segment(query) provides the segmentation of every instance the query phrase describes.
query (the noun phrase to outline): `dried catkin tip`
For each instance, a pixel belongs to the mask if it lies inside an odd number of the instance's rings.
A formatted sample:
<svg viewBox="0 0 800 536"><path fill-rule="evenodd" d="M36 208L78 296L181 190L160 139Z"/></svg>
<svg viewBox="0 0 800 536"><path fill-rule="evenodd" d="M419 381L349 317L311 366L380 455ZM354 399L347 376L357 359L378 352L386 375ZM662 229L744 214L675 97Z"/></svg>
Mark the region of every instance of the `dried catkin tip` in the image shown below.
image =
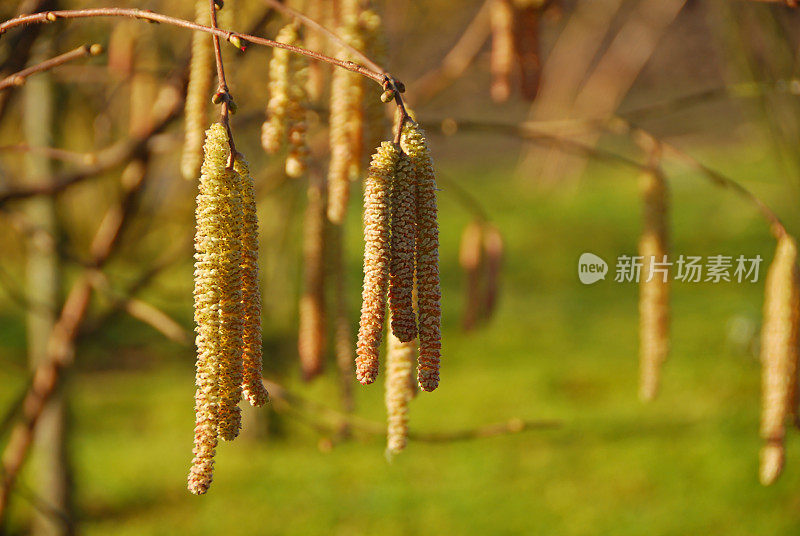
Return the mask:
<svg viewBox="0 0 800 536"><path fill-rule="evenodd" d="M241 295L243 324L242 328L243 394L253 407L263 406L268 400L268 393L262 381L261 297L259 283L259 272L258 257L259 253L257 209L255 199L255 186L246 161L241 156L235 160L234 170L241 176L240 186L241 190L240 195L242 206L242 224Z"/></svg>
<svg viewBox="0 0 800 536"><path fill-rule="evenodd" d="M513 8L509 0L492 0L490 11L490 16L492 32L492 46L490 59L491 65L492 80L490 93L492 98L495 102L505 102L510 96L510 80L514 57Z"/></svg>
<svg viewBox="0 0 800 536"><path fill-rule="evenodd" d="M408 122L404 126L401 138L401 148L408 157L413 166L416 180L416 259L417 297L419 350L418 379L421 390L432 391L438 386L441 345L441 308L440 304L441 294L439 277L438 240L439 233L436 194L436 181L431 157L424 134L416 123Z"/></svg>
<svg viewBox="0 0 800 536"><path fill-rule="evenodd" d="M414 396L414 365L416 358L416 340L403 342L393 335L389 333L386 370L386 384L385 401L387 412L387 454L392 455L399 453L406 447L408 436L408 424L409 402Z"/></svg>
<svg viewBox="0 0 800 536"><path fill-rule="evenodd" d="M238 405L242 395L243 366L242 361L242 308L241 275L242 249L241 238L243 225L241 200L238 196L241 178L239 174L226 168L227 158L230 151L226 128L217 122L206 132L205 154L200 181L200 192L197 199L197 228L195 277L208 279L214 290L213 296L217 301L211 305L216 322L210 326L215 332L208 335L214 339L217 363L218 403L218 431L221 439L232 440L237 436L241 425L241 414ZM199 319L198 324L202 333L209 331Z"/></svg>
<svg viewBox="0 0 800 536"><path fill-rule="evenodd" d="M213 52L211 37L200 32L194 32L192 38L190 72L184 111L185 119L185 134L181 160L181 172L183 177L188 180L197 179L203 157L203 148L204 132L207 116L208 97L211 92ZM196 4L196 12L195 21L202 25L209 26L209 4L203 0L198 0Z"/></svg>
<svg viewBox="0 0 800 536"><path fill-rule="evenodd" d="M322 179L312 174L309 181L308 194L308 204L306 210L303 233L304 287L300 302L298 349L304 379L307 381L322 373L324 363L325 341L325 302L324 273L325 215L324 188Z"/></svg>
<svg viewBox="0 0 800 536"><path fill-rule="evenodd" d="M412 299L414 282L415 262L416 217L414 173L413 165L405 155L401 155L397 167L397 171L392 181L391 206L390 278L389 291L389 305L391 313L391 328L394 335L402 342L407 342L417 338L417 322Z"/></svg>
<svg viewBox="0 0 800 536"><path fill-rule="evenodd" d="M642 400L647 401L653 400L658 393L662 366L667 357L669 349L669 278L658 272L652 273L652 264L664 262L668 253L668 195L666 182L662 174L656 169L642 175L642 190L644 213L644 225L638 248L643 260L639 290L640 338L640 378L639 395Z"/></svg>
<svg viewBox="0 0 800 536"><path fill-rule="evenodd" d="M798 288L797 247L793 238L784 234L778 241L775 257L768 271L765 285L764 316L761 337L762 393L761 436L765 442L761 455L760 479L762 484L769 485L777 479L782 469L784 453L785 420L791 412L793 379L797 372L798 344L798 316L800 312L800 292Z"/></svg>
<svg viewBox="0 0 800 536"><path fill-rule="evenodd" d="M394 144L384 141L373 156L371 165L366 178L364 198L364 281L362 295L362 304L357 346L356 373L358 381L364 384L373 383L378 373L379 351L385 316L389 269L390 211L391 182L396 170L399 157L399 150Z"/></svg>

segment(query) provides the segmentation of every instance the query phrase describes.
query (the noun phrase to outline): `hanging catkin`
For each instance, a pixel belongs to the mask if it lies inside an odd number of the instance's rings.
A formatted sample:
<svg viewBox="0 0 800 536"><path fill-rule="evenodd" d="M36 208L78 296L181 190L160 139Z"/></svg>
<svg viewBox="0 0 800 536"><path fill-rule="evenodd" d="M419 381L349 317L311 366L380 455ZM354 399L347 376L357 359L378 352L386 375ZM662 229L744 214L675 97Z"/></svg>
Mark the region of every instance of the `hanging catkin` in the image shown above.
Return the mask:
<svg viewBox="0 0 800 536"><path fill-rule="evenodd" d="M471 331L476 325L478 320L482 315L483 299L481 293L483 268L484 264L483 233L481 222L473 221L466 226L461 237L459 253L459 262L464 272L465 279L464 284L465 294L462 324L465 331Z"/></svg>
<svg viewBox="0 0 800 536"><path fill-rule="evenodd" d="M640 378L639 395L642 400L648 401L654 399L658 393L662 365L667 356L669 347L669 278L660 273L652 273L653 262L660 263L665 261L668 254L668 198L667 186L662 173L657 168L642 174L643 220L643 230L639 243L639 255L643 257L639 290L640 340Z"/></svg>
<svg viewBox="0 0 800 536"><path fill-rule="evenodd" d="M414 173L412 164L405 155L400 155L397 170L392 182L391 201L390 279L389 292L389 305L391 312L391 330L401 342L407 342L417 338L417 322L412 300L415 266L415 240L416 236L415 221L416 215Z"/></svg>
<svg viewBox="0 0 800 536"><path fill-rule="evenodd" d="M414 366L417 346L415 339L403 343L391 333L388 336L388 345L386 369L386 380L385 401L387 413L387 453L391 455L399 453L406 447L408 435L408 424L409 402L414 396Z"/></svg>
<svg viewBox="0 0 800 536"><path fill-rule="evenodd" d="M503 258L504 245L502 236L498 228L490 224L486 224L483 230L484 234L483 238L485 261L485 286L483 299L483 303L480 309L481 315L481 319L485 321L489 320L493 315L497 305L497 301L500 289L500 280Z"/></svg>
<svg viewBox="0 0 800 536"><path fill-rule="evenodd" d="M765 284L764 315L761 337L762 390L761 436L764 442L761 452L760 477L761 484L768 485L775 481L782 471L784 455L785 420L790 413L793 396L792 389L797 371L798 347L798 315L800 311L800 293L798 288L797 247L793 238L784 233L779 239L774 259L768 271Z"/></svg>
<svg viewBox="0 0 800 536"><path fill-rule="evenodd" d="M210 98L212 79L213 45L211 37L202 32L193 32L191 48L191 60L184 115L185 119L185 132L181 163L181 172L183 177L188 180L195 180L198 176L201 166L205 124L207 119L207 109ZM197 0L195 20L200 25L209 25L209 3L204 0Z"/></svg>
<svg viewBox="0 0 800 536"><path fill-rule="evenodd" d="M350 134L351 90L355 84L359 84L358 75L342 69L335 69L332 74L330 104L330 118L329 141L331 154L327 178L328 188L328 200L327 215L329 220L335 224L341 224L344 220L349 199L350 183L349 173L350 164L353 159L353 148Z"/></svg>
<svg viewBox="0 0 800 536"><path fill-rule="evenodd" d="M510 80L514 57L513 12L510 0L492 0L490 11L490 16L492 32L491 67L492 80L490 92L492 99L496 102L503 102L507 100L510 94Z"/></svg>
<svg viewBox="0 0 800 536"><path fill-rule="evenodd" d="M299 306L299 327L298 350L304 379L308 381L322 372L324 362L325 340L324 265L325 204L324 199L324 184L321 178L315 174L309 176L308 197L308 204L306 209L303 233L304 287Z"/></svg>
<svg viewBox="0 0 800 536"><path fill-rule="evenodd" d="M389 274L391 181L395 173L399 157L399 149L391 142L383 142L374 155L365 182L364 205L364 281L362 293L362 304L357 346L356 373L358 381L364 384L373 383L378 373L379 352L385 315Z"/></svg>
<svg viewBox="0 0 800 536"><path fill-rule="evenodd" d="M416 188L416 267L419 347L418 380L421 390L432 391L438 387L441 344L441 308L440 303L441 297L438 256L438 237L439 233L436 194L436 180L431 157L424 134L417 124L409 121L404 126L401 141L401 148L408 157L414 169Z"/></svg>
<svg viewBox="0 0 800 536"><path fill-rule="evenodd" d="M195 268L195 286L194 290L197 356L196 391L196 418L194 456L188 484L189 490L197 494L205 493L211 483L213 468L213 458L218 435L230 435L232 428L238 429L234 411L230 406L230 400L236 395L229 390L241 392L240 385L232 389L231 382L237 375L236 366L231 362L238 345L230 345L236 337L232 332L230 301L240 301L238 274L232 265L235 256L231 251L239 248L237 224L230 221L231 198L237 187L236 172L226 169L229 146L225 128L218 123L211 126L206 134L205 153L196 205ZM241 370L237 383L241 384ZM232 275L237 279L231 282Z"/></svg>
<svg viewBox="0 0 800 536"><path fill-rule="evenodd" d="M254 406L262 406L268 401L268 394L262 380L261 297L259 283L259 271L258 258L259 250L257 209L255 199L255 185L249 171L249 166L244 158L237 157L234 169L241 177L239 195L242 206L242 232L241 239L242 249L241 270L242 316L243 314L242 343L243 378L242 388L244 397Z"/></svg>

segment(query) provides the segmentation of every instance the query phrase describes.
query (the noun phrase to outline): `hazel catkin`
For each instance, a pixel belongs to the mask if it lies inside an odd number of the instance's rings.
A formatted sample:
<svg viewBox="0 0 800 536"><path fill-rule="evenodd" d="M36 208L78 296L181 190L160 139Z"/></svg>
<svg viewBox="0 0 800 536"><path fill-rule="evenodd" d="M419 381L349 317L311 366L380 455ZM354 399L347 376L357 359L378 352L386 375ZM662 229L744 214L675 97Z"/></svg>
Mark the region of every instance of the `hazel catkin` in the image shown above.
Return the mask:
<svg viewBox="0 0 800 536"><path fill-rule="evenodd" d="M383 142L374 155L365 182L364 205L364 277L361 314L357 345L356 374L358 381L364 384L373 383L378 373L379 351L384 323L389 275L390 209L391 182L396 170L399 157L399 149L391 142Z"/></svg>
<svg viewBox="0 0 800 536"><path fill-rule="evenodd" d="M409 403L414 398L414 364L416 357L416 339L402 342L390 332L388 336L388 345L386 371L385 403L387 412L387 454L391 455L399 453L406 447L408 437Z"/></svg>
<svg viewBox="0 0 800 536"><path fill-rule="evenodd" d="M664 263L668 254L667 187L663 174L656 168L642 175L643 216L644 224L638 247L642 262L639 293L640 335L640 376L639 397L645 401L653 400L658 393L662 366L667 357L669 349L669 278L662 274L653 271L654 263Z"/></svg>
<svg viewBox="0 0 800 536"><path fill-rule="evenodd" d="M213 51L212 46L212 38L202 32L194 32L192 36L191 53L191 58L184 115L185 119L185 133L181 159L181 172L183 177L188 180L192 180L198 177L203 156L203 145L205 124L207 119L208 97L211 91ZM197 0L195 20L198 24L209 25L209 4L204 0Z"/></svg>
<svg viewBox="0 0 800 536"><path fill-rule="evenodd" d="M793 387L797 370L798 348L798 316L800 312L800 291L798 287L797 248L795 240L784 233L779 239L774 259L768 271L765 284L764 315L761 338L762 390L761 434L764 444L761 453L760 478L761 484L768 485L775 481L781 472L784 458L785 421L790 413L793 402Z"/></svg>
<svg viewBox="0 0 800 536"><path fill-rule="evenodd" d="M412 300L415 268L415 219L416 215L414 173L413 166L405 155L400 155L396 172L392 181L391 200L390 278L388 299L391 312L391 330L401 342L409 342L417 337L417 322Z"/></svg>
<svg viewBox="0 0 800 536"><path fill-rule="evenodd" d="M432 160L423 131L412 121L407 121L403 129L401 139L401 148L408 157L413 167L416 187L416 270L419 352L417 375L420 388L425 391L432 391L438 386L441 348L441 293L439 275L438 239L439 233L436 194L436 181Z"/></svg>

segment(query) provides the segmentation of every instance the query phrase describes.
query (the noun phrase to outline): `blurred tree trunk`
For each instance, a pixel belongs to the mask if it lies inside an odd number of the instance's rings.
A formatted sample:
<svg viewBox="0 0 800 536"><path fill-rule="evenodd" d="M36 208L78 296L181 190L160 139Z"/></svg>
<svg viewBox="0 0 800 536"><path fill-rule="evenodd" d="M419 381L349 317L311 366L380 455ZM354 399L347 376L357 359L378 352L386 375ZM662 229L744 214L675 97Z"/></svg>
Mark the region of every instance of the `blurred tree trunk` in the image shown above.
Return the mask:
<svg viewBox="0 0 800 536"><path fill-rule="evenodd" d="M59 392L54 395L40 418L35 437L34 468L37 494L47 507L35 510L32 531L33 536L59 536L73 533L69 513L69 474L66 457L65 441L66 431L64 395ZM26 273L28 358L32 368L46 357L46 347L52 331L59 300L60 282L60 267L55 242L38 234L28 239ZM28 145L47 147L52 146L53 115L54 101L52 80L49 74L44 73L30 78L25 85L23 99L24 113L23 126ZM38 197L26 202L24 210L31 223L52 237L58 235L54 198ZM27 154L27 179L31 185L52 180L51 160L33 152ZM40 39L35 46L32 63L48 58L50 50L49 40Z"/></svg>

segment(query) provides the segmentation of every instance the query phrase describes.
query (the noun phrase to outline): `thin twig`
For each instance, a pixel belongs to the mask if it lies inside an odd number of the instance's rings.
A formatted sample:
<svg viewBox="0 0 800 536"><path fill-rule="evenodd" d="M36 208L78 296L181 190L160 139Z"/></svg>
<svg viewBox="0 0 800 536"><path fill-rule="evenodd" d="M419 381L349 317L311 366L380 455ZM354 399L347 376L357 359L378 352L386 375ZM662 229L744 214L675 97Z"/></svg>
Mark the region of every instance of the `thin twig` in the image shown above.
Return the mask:
<svg viewBox="0 0 800 536"><path fill-rule="evenodd" d="M213 47L215 55L215 62L218 80L218 84L215 99L219 98L220 110L220 123L225 127L227 134L230 147L230 153L227 164L227 169L233 169L237 154L234 140L229 120L230 110L233 105L233 99L227 84L219 39L219 35L213 34ZM209 0L210 4L210 19L212 28L217 30L217 6L215 0Z"/></svg>
<svg viewBox="0 0 800 536"><path fill-rule="evenodd" d="M97 44L91 45L83 45L63 54L49 59L30 67L17 72L1 80L0 81L0 91L16 86L23 86L28 77L34 74L46 71L75 59L91 55L93 56L102 53L103 49L101 45Z"/></svg>

